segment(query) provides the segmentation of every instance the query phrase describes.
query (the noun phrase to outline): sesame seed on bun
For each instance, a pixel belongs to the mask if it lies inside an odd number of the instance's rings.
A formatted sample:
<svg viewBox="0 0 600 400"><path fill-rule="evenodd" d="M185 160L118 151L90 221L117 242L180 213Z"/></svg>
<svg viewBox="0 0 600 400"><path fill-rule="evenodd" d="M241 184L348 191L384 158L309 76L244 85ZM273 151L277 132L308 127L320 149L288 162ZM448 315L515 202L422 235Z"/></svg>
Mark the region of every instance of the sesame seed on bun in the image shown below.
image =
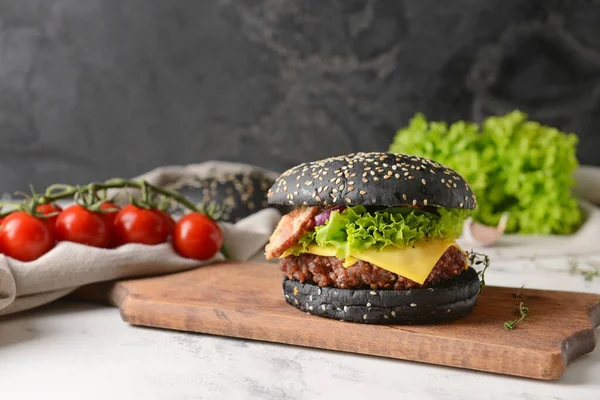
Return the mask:
<svg viewBox="0 0 600 400"><path fill-rule="evenodd" d="M468 183L455 171L431 160L411 155L380 152L360 152L301 164L286 171L274 182L267 195L269 204L318 206L325 207L338 205L409 206L436 206L448 208L476 209L476 199Z"/></svg>

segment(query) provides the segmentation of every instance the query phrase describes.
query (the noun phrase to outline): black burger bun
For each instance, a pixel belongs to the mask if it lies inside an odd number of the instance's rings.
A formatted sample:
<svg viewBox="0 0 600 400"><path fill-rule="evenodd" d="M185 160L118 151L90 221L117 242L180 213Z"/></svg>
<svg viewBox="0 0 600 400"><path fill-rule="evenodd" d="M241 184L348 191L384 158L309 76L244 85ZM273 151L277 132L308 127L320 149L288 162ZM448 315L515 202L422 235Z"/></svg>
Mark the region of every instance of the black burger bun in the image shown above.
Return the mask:
<svg viewBox="0 0 600 400"><path fill-rule="evenodd" d="M200 208L210 212L214 219L222 222L235 223L266 208L277 208L282 214L291 211L291 207L282 205L269 205L267 199L268 190L274 183L279 174L248 164L211 161L203 163L190 165L185 167L172 167L166 170L153 173L153 183L164 188L178 191ZM175 211L184 212L185 210L179 207Z"/></svg>
<svg viewBox="0 0 600 400"><path fill-rule="evenodd" d="M220 221L234 223L252 214L269 207L266 196L267 191L274 181L261 172L253 171L243 171L238 173L226 173L222 175L199 179L194 187L188 183L178 190L184 195L197 198L197 203L201 207L214 212L214 217Z"/></svg>
<svg viewBox="0 0 600 400"><path fill-rule="evenodd" d="M455 171L429 159L403 154L376 152L364 153L360 152L301 164L288 170L275 180L267 195L269 204L299 206L303 205L325 207L342 204L348 206L360 205L371 206L439 206L447 208L476 209L476 199L468 183Z"/></svg>
<svg viewBox="0 0 600 400"><path fill-rule="evenodd" d="M470 314L476 305L480 288L478 273L472 268L468 268L462 274L431 287L403 290L342 289L334 287L323 287L286 278L283 279L283 292L286 302L303 311L322 317L356 323L395 325L437 324L462 318Z"/></svg>

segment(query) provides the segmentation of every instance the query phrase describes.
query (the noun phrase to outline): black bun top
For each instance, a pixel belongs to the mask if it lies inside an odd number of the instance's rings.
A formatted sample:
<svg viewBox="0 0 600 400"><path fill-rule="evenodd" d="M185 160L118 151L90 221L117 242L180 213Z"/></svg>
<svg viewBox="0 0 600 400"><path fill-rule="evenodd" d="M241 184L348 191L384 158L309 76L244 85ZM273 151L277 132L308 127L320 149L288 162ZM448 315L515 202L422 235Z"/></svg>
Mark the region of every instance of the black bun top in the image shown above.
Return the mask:
<svg viewBox="0 0 600 400"><path fill-rule="evenodd" d="M301 164L286 171L274 182L267 195L269 204L304 205L325 207L343 204L348 206L363 205L394 206L398 205L427 206L472 209L476 208L476 199L469 185L457 172L431 160L410 155L379 152L349 154Z"/></svg>

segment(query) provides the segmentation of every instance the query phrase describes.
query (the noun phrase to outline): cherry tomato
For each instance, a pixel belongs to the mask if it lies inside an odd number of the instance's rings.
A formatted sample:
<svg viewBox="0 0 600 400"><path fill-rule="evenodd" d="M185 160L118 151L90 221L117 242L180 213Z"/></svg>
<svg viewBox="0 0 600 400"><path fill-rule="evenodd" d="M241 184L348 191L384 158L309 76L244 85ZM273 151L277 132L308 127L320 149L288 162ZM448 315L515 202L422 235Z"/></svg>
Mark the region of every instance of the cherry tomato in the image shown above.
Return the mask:
<svg viewBox="0 0 600 400"><path fill-rule="evenodd" d="M115 218L114 225L114 236L117 244L136 243L151 245L163 243L167 241L169 234L169 229L163 216L156 212L158 210L151 210L142 208L129 204L122 209Z"/></svg>
<svg viewBox="0 0 600 400"><path fill-rule="evenodd" d="M101 211L102 210L114 209L115 211L104 212L100 213L107 222L108 226L110 227L111 233L111 238L110 242L108 246L110 248L114 248L118 246L115 240L114 234L112 234L115 219L119 212L120 208L115 204L108 202L104 202L100 207Z"/></svg>
<svg viewBox="0 0 600 400"><path fill-rule="evenodd" d="M57 214L50 217L42 218L40 219L46 223L49 229L54 233L55 229L56 221L60 212L63 210L59 205L55 204L42 204L38 205L36 209L37 213L44 215L53 214Z"/></svg>
<svg viewBox="0 0 600 400"><path fill-rule="evenodd" d="M161 210L153 210L157 213L164 219L166 224L167 224L169 235L173 233L176 223L169 213L166 212Z"/></svg>
<svg viewBox="0 0 600 400"><path fill-rule="evenodd" d="M56 222L56 231L57 239L61 241L70 241L95 247L104 248L108 247L111 237L111 228L108 224L107 220L102 214L91 211L78 204L69 207L62 211Z"/></svg>
<svg viewBox="0 0 600 400"><path fill-rule="evenodd" d="M53 248L55 241L53 233L42 219L37 218L23 211L17 211L7 216L3 221L0 230L0 244L5 255L21 261L32 261L42 256Z"/></svg>
<svg viewBox="0 0 600 400"><path fill-rule="evenodd" d="M116 205L107 201L100 206L101 211L102 210L114 209L115 211L106 212L102 212L101 215L103 215L107 220L108 224L112 227L114 223L114 221L119 212L120 208Z"/></svg>
<svg viewBox="0 0 600 400"><path fill-rule="evenodd" d="M223 238L221 229L212 219L203 214L194 212L183 216L176 224L173 234L173 244L177 252L183 257L201 260L207 260L213 257L220 249L223 243Z"/></svg>

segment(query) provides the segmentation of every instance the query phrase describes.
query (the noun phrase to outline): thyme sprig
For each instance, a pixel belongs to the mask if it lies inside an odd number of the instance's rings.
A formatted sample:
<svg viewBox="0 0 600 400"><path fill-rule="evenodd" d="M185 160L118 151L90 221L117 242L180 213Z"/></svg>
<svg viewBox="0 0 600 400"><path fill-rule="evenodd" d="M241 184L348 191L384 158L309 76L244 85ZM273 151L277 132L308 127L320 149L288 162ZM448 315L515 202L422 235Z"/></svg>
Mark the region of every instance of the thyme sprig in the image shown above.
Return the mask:
<svg viewBox="0 0 600 400"><path fill-rule="evenodd" d="M587 262L582 266L576 259L571 259L569 263L570 263L570 270L571 274L579 273L583 277L586 282L591 282L595 278L600 276L600 267L597 263Z"/></svg>
<svg viewBox="0 0 600 400"><path fill-rule="evenodd" d="M591 270L587 271L582 271L581 274L584 278L584 280L590 282L596 277L600 277L600 272L596 270Z"/></svg>
<svg viewBox="0 0 600 400"><path fill-rule="evenodd" d="M519 304L518 307L515 311L520 314L520 318L514 320L506 321L504 324L504 328L507 330L513 330L517 324L523 321L527 316L529 312L529 308L525 304L522 298L522 291L524 287L523 285L519 290L519 291L513 294L514 302L515 307L518 300Z"/></svg>
<svg viewBox="0 0 600 400"><path fill-rule="evenodd" d="M519 305L520 318L510 321L506 321L504 324L504 328L507 330L513 330L515 326L515 325L524 320L527 316L529 311L528 306L527 308L522 300Z"/></svg>
<svg viewBox="0 0 600 400"><path fill-rule="evenodd" d="M490 259L488 255L472 251L468 253L469 265L472 267L478 265L483 265L483 269L477 272L480 279L480 285L479 294L483 293L485 285L485 273L487 269L490 265Z"/></svg>

